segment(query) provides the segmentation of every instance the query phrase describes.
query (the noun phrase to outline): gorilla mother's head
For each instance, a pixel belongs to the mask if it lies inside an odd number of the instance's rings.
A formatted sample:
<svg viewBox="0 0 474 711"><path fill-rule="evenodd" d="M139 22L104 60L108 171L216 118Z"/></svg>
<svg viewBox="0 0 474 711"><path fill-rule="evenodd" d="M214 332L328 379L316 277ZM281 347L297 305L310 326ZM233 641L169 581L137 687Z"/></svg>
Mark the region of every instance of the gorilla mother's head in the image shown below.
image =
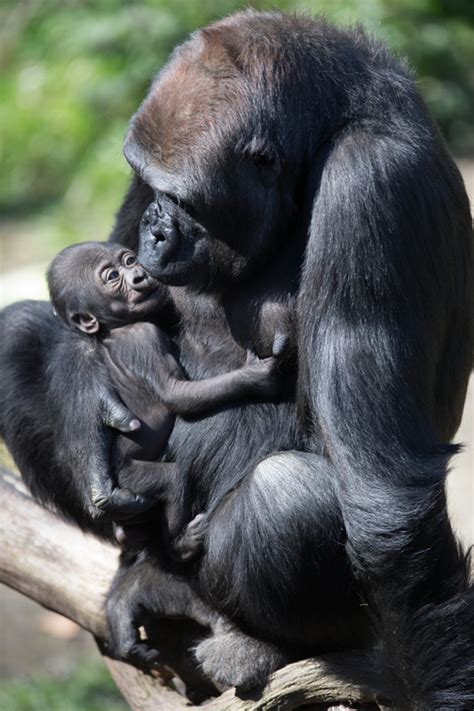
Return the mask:
<svg viewBox="0 0 474 711"><path fill-rule="evenodd" d="M323 74L317 75L318 56L312 62L304 47L308 25L300 18L293 18L276 13L259 14L249 11L230 17L194 34L189 41L177 48L166 67L160 72L148 96L132 120L125 146L126 158L138 174L154 191L155 199L145 214L141 225L140 260L155 276L170 284L203 286L241 278L266 261L287 239L289 222L307 186L308 166L315 164L310 155L327 139L329 124L342 120L342 102L336 111L339 90L335 82L329 91ZM340 63L344 64L348 35L341 38L335 29L313 24L311 32L319 34L321 58L332 51L330 35L337 35ZM306 53L305 62L301 61L300 53ZM291 42L285 39L290 28ZM294 41L299 32L302 41Z"/></svg>

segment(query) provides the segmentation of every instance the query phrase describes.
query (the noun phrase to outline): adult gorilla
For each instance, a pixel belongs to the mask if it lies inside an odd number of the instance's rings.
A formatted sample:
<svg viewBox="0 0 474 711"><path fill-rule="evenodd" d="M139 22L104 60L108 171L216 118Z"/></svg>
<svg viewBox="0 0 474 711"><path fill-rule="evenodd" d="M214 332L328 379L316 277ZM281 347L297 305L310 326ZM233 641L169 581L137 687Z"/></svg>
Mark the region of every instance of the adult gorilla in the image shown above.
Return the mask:
<svg viewBox="0 0 474 711"><path fill-rule="evenodd" d="M153 200L139 247L143 264L169 285L182 319L181 359L193 379L236 365L247 342L254 341L260 353L268 353L273 333L264 313L269 304L294 304L298 352L298 415L295 421L290 406L250 406L175 429L171 447L181 465L189 469L197 509L244 481L213 514L198 587L214 607L234 616L249 631L274 642L316 646L328 643L338 614L345 625L346 606L334 592L334 581L341 584L344 559L331 560L342 516L348 557L368 600L399 689L399 704L407 708L469 709L473 703L473 615L465 562L459 554L447 519L444 486L447 461L454 449L446 445L459 424L472 357L471 221L463 184L418 94L409 71L361 32L342 32L315 20L249 12L231 17L200 32L176 51L133 119L124 152L137 173L112 239L135 246L140 212ZM289 454L263 460L249 476L248 472L268 451L292 447L315 453L313 457Z"/></svg>
<svg viewBox="0 0 474 711"><path fill-rule="evenodd" d="M111 239L136 248L141 215L150 204L141 227L140 259L147 268L167 284L181 320L180 360L192 380L213 375L241 364L249 341L261 355L269 354L275 331L285 316L298 360L297 403L288 398L277 404L247 404L198 421L177 423L170 440L170 454L188 473L194 512L210 511L204 554L190 585L211 605L260 641L228 627L202 645L198 655L208 673L229 683L248 682L247 670L263 674L291 657L360 642L367 628L350 569L355 573L358 590L372 615L393 680L400 709L472 709L474 702L474 599L467 581L467 564L458 551L447 517L444 487L448 458L456 449L447 444L459 425L472 359L472 232L468 203L462 181L419 96L409 71L360 31L346 32L311 19L247 11L198 32L175 52L132 121L124 151L136 174ZM118 626L136 623L135 610L164 611L167 594L146 561L132 568L115 590L124 605L115 608Z"/></svg>
<svg viewBox="0 0 474 711"><path fill-rule="evenodd" d="M200 591L214 607L232 616L248 631L273 642L317 648L353 633L353 626L343 635L341 628L355 620L346 591L342 541L375 622L398 689L398 703L403 709L469 709L474 703L473 595L468 586L466 563L458 551L447 517L444 486L448 458L456 449L447 444L459 425L472 359L472 231L468 203L462 181L416 89L411 72L360 31L346 32L311 19L249 11L227 18L196 34L175 52L132 121L124 152L137 174L121 212L112 239L136 247L140 213L152 201L139 245L142 263L169 286L182 319L181 358L191 378L204 377L236 365L250 340L261 354L269 353L274 330L265 313L288 305L295 321L298 357L297 416L290 405L253 405L176 428L170 445L179 463L189 469L197 511L234 487L211 521L198 583ZM314 454L289 454L263 459L268 452L293 448Z"/></svg>

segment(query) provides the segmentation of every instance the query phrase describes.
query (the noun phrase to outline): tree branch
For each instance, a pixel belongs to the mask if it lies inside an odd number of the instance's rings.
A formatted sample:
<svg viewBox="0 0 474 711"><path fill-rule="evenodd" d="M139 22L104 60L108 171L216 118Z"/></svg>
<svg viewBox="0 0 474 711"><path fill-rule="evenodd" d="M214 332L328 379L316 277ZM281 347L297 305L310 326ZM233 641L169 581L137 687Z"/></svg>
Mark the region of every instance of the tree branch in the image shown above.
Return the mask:
<svg viewBox="0 0 474 711"><path fill-rule="evenodd" d="M2 515L0 519L0 580L44 606L69 618L94 635L101 646L107 637L104 610L105 597L118 565L118 549L81 531L35 503L17 476L0 467L0 488L2 503ZM365 709L381 708L375 704L385 697L380 681L372 670L367 655L361 652L347 652L291 664L277 672L260 695L249 698L238 698L233 689L206 703L206 709L213 711L272 711L278 709L292 710L302 706L327 710L327 704L366 704ZM176 690L176 678L170 683L174 673L163 669L157 677L147 674L127 664L105 657L110 672L132 709L138 711L194 709L187 698ZM193 622L163 620L156 625L164 660L185 681L186 687L194 692L194 698L203 698L212 694L212 686L191 666L187 650L203 631Z"/></svg>

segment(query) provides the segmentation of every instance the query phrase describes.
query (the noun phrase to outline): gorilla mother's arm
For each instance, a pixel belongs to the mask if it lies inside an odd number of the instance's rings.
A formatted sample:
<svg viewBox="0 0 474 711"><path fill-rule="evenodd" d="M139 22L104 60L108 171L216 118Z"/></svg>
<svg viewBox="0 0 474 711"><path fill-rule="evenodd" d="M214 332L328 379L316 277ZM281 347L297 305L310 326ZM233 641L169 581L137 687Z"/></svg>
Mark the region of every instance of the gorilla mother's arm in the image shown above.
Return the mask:
<svg viewBox="0 0 474 711"><path fill-rule="evenodd" d="M112 384L99 352L68 334L54 351L54 367L50 371L47 397L58 445L56 454L59 466L70 474L75 490L79 492L82 509L87 516L101 519L106 512L118 517L133 515L150 507L150 503L146 498L117 487L114 482L111 469L111 452L113 429L126 433L132 432L140 428L140 422L121 402Z"/></svg>

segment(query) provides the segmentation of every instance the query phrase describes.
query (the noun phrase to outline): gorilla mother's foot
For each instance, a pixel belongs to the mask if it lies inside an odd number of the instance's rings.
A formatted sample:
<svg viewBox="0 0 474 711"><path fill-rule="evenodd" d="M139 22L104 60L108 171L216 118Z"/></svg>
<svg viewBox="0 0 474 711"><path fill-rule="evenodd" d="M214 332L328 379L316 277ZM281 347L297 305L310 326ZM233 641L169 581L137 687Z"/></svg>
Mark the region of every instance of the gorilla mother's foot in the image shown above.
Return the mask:
<svg viewBox="0 0 474 711"><path fill-rule="evenodd" d="M216 631L214 635L201 642L194 650L195 657L199 663L205 675L218 685L235 686L239 692L245 692L265 685L273 672L292 661L290 655L276 645L250 637L229 625L227 630L220 632Z"/></svg>

